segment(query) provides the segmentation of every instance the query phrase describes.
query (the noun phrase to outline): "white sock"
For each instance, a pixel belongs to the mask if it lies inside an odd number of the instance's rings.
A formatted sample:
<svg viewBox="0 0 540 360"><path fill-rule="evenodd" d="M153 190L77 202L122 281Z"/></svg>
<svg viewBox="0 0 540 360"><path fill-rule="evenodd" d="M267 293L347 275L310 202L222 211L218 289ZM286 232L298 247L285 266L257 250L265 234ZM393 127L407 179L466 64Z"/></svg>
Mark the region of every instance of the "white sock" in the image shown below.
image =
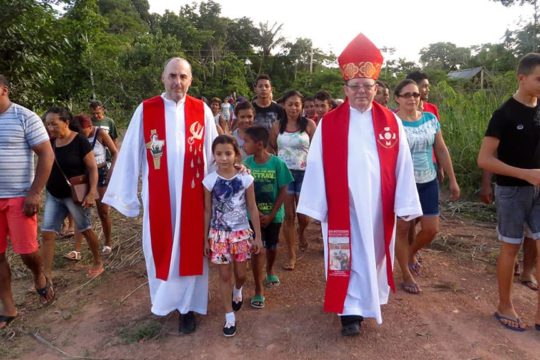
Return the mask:
<svg viewBox="0 0 540 360"><path fill-rule="evenodd" d="M235 316L234 312L230 312L225 314L225 318L226 322L231 324L235 324Z"/></svg>
<svg viewBox="0 0 540 360"><path fill-rule="evenodd" d="M239 302L242 301L242 287L239 289L236 288L236 286L233 286L233 300L235 300L235 302Z"/></svg>

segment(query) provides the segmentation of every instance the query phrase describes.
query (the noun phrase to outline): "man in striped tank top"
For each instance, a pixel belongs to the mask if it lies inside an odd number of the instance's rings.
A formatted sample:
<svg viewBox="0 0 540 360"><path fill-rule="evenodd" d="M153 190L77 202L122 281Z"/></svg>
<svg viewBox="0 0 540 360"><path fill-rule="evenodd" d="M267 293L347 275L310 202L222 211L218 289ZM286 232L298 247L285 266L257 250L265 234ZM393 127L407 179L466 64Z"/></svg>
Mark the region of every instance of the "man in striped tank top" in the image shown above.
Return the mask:
<svg viewBox="0 0 540 360"><path fill-rule="evenodd" d="M6 328L18 315L17 309L14 302L11 286L11 271L6 255L9 238L14 252L20 255L25 264L33 274L34 284L43 304L49 304L54 298L54 293L50 282L43 273L42 261L38 251L37 230L37 214L40 202L40 195L49 176L54 159L53 153L46 130L40 118L33 112L17 104L11 102L9 98L9 82L6 77L0 74L0 236L0 299L4 308L0 316L0 329ZM36 169L34 165L34 153L38 159Z"/></svg>

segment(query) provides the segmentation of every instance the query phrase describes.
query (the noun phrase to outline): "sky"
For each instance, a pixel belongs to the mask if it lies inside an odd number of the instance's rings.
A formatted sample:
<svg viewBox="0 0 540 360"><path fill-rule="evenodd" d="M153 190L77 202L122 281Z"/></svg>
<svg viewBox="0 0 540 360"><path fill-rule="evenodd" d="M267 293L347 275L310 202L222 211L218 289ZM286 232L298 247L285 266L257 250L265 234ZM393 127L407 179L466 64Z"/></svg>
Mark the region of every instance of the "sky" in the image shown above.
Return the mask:
<svg viewBox="0 0 540 360"><path fill-rule="evenodd" d="M283 24L280 34L291 42L300 37L311 39L315 48L338 55L358 33L362 32L378 47L392 47L396 49L395 54L388 58L404 58L418 62L420 49L436 42L451 42L462 48L485 43L500 43L507 28L516 30L532 20L533 9L531 5L505 7L499 2L488 0L377 0L373 1L357 0L332 0L326 3L314 0L278 0L268 1L246 0L215 0L222 6L221 16L233 18L250 17L256 27L260 22ZM181 7L194 1L172 0L149 0L150 12L163 13L166 9L178 13Z"/></svg>

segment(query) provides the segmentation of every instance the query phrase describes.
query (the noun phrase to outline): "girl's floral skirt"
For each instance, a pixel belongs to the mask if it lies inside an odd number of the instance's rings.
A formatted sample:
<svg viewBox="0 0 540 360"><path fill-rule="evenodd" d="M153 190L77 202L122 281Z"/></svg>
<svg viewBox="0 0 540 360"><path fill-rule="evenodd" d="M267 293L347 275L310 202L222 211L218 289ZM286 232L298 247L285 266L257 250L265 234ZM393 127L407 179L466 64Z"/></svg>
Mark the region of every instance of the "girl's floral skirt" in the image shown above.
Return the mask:
<svg viewBox="0 0 540 360"><path fill-rule="evenodd" d="M217 264L229 264L233 262L243 262L249 260L251 256L251 244L253 237L253 233L251 229L232 231L219 230L210 228L209 235L211 254L211 262Z"/></svg>

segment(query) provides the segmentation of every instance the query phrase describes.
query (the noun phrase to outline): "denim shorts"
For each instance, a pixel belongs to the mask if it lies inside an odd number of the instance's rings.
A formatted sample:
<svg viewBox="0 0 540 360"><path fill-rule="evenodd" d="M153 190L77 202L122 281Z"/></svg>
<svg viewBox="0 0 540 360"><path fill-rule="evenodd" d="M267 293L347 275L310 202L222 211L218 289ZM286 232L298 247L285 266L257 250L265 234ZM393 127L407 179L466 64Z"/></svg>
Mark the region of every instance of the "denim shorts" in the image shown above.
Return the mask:
<svg viewBox="0 0 540 360"><path fill-rule="evenodd" d="M44 211L43 220L41 227L41 231L60 232L64 219L68 213L72 216L75 224L78 230L83 231L87 230L91 228L90 212L90 208L83 208L81 204L76 204L71 197L63 198L56 198L47 192Z"/></svg>
<svg viewBox="0 0 540 360"><path fill-rule="evenodd" d="M439 190L438 181L436 177L435 179L426 183L416 184L417 189L422 209L423 216L438 216L440 212L439 209Z"/></svg>
<svg viewBox="0 0 540 360"><path fill-rule="evenodd" d="M296 170L290 169L290 171L293 177L293 181L288 185L287 192L289 194L295 195L299 195L300 193L304 177L305 171L306 170Z"/></svg>
<svg viewBox="0 0 540 360"><path fill-rule="evenodd" d="M530 231L527 235L531 238L536 240L540 239L540 187L530 186L499 186L497 185L495 189L495 196L497 212L497 230L499 240L511 244L521 244L524 238L524 223Z"/></svg>

